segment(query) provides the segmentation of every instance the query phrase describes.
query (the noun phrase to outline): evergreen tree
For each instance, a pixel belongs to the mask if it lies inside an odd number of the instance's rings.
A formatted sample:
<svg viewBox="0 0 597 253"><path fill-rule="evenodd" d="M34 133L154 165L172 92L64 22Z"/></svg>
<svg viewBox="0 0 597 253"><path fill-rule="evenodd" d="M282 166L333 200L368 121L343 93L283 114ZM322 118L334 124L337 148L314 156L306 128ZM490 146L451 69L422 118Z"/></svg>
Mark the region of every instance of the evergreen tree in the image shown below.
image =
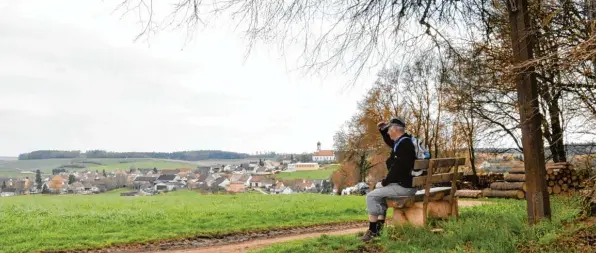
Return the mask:
<svg viewBox="0 0 597 253"><path fill-rule="evenodd" d="M44 184L43 186L42 193L49 193L49 189L48 189L47 185Z"/></svg>
<svg viewBox="0 0 597 253"><path fill-rule="evenodd" d="M7 186L6 187L6 183L4 180L2 183L1 189L5 189Z"/></svg>
<svg viewBox="0 0 597 253"><path fill-rule="evenodd" d="M39 169L37 170L36 171L36 178L35 180L37 187L38 190L42 188L42 182L41 173Z"/></svg>
<svg viewBox="0 0 597 253"><path fill-rule="evenodd" d="M158 171L156 167L154 167L153 170L154 174L157 174L158 172Z"/></svg>
<svg viewBox="0 0 597 253"><path fill-rule="evenodd" d="M74 175L70 174L72 175L69 175L68 182L69 185L75 182L76 179Z"/></svg>
<svg viewBox="0 0 597 253"><path fill-rule="evenodd" d="M105 169L104 168L103 172L102 172L104 177L108 177L107 176Z"/></svg>

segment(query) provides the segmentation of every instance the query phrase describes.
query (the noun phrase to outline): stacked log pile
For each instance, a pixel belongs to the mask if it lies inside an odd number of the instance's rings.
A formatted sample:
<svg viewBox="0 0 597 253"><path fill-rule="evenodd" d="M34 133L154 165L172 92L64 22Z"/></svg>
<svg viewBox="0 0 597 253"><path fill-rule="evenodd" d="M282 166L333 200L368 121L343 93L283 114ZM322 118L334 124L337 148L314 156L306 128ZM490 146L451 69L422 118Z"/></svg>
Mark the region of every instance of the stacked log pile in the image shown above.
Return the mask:
<svg viewBox="0 0 597 253"><path fill-rule="evenodd" d="M503 176L503 182L492 182L489 187L483 190L483 196L486 197L509 198L524 199L526 190L524 168L516 167L512 169L507 174Z"/></svg>
<svg viewBox="0 0 597 253"><path fill-rule="evenodd" d="M476 189L481 189L489 187L492 184L496 182L503 181L505 176L501 173L486 172L478 173L478 181L477 188L473 187L472 183L473 179L473 175L465 175L462 181L457 185L460 190L456 191L455 196L463 198L479 198L484 196L483 191Z"/></svg>
<svg viewBox="0 0 597 253"><path fill-rule="evenodd" d="M559 194L573 194L579 189L583 188L583 182L581 177L576 172L569 163L551 163L546 165L546 176L547 190L550 195ZM508 174L504 175L504 182L494 182L490 184L490 187L483 190L483 197L491 197L512 198L523 199L527 190L525 182L526 182L525 172L523 167L516 167L509 170Z"/></svg>
<svg viewBox="0 0 597 253"><path fill-rule="evenodd" d="M568 163L554 163L546 165L546 175L547 189L548 193L552 195L557 194L574 194L575 192L583 187L583 183L582 178L580 178L572 167L572 165Z"/></svg>
<svg viewBox="0 0 597 253"><path fill-rule="evenodd" d="M487 173L481 173L479 176L478 186L481 187L485 188L492 184L492 183L502 181L504 180L504 175L503 173L499 173L489 172Z"/></svg>

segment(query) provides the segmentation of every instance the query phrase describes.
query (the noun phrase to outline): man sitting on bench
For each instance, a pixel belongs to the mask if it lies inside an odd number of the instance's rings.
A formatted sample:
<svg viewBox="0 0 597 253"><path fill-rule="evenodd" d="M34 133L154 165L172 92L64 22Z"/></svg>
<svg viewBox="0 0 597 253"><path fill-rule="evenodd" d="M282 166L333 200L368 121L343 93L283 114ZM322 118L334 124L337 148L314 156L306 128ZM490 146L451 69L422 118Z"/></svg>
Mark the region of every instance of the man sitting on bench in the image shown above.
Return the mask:
<svg viewBox="0 0 597 253"><path fill-rule="evenodd" d="M385 143L392 148L390 156L386 162L387 169L389 170L387 175L381 182L382 187L369 192L366 196L366 202L369 219L369 229L361 239L364 241L369 241L374 237L379 236L385 221L386 212L388 208L386 203L385 198L389 197L408 196L413 196L417 191L412 185L413 176L411 174L416 159L415 148L410 138L411 136L405 133L405 124L402 120L396 119L392 119L389 123L383 122L378 123L379 130Z"/></svg>

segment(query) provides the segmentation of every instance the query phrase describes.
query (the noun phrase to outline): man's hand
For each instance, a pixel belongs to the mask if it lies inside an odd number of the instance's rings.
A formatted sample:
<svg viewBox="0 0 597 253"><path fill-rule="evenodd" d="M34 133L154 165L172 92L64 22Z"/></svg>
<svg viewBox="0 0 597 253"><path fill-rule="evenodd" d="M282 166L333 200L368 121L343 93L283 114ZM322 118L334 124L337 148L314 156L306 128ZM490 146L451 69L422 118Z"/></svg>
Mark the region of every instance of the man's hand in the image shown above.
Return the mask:
<svg viewBox="0 0 597 253"><path fill-rule="evenodd" d="M378 181L375 186L375 189L382 188L383 187L381 181Z"/></svg>
<svg viewBox="0 0 597 253"><path fill-rule="evenodd" d="M382 121L377 123L377 127L379 128L387 123Z"/></svg>

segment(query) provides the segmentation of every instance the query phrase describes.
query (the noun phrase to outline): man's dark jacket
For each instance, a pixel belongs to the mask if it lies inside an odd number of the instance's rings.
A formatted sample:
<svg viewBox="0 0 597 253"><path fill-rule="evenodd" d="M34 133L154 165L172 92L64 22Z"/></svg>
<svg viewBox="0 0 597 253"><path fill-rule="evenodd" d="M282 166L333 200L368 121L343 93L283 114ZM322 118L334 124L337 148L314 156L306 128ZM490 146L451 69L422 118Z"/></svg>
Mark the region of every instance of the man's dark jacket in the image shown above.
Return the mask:
<svg viewBox="0 0 597 253"><path fill-rule="evenodd" d="M385 143L392 148L390 156L386 161L386 166L389 171L385 178L381 182L382 186L386 186L391 183L397 183L401 186L407 188L413 188L412 183L413 177L411 173L416 159L415 148L410 138L411 136L406 133L397 139L398 142L402 138L408 137L407 139L403 139L395 149L394 148L395 142L390 137L387 132L387 129L379 129L380 132Z"/></svg>

